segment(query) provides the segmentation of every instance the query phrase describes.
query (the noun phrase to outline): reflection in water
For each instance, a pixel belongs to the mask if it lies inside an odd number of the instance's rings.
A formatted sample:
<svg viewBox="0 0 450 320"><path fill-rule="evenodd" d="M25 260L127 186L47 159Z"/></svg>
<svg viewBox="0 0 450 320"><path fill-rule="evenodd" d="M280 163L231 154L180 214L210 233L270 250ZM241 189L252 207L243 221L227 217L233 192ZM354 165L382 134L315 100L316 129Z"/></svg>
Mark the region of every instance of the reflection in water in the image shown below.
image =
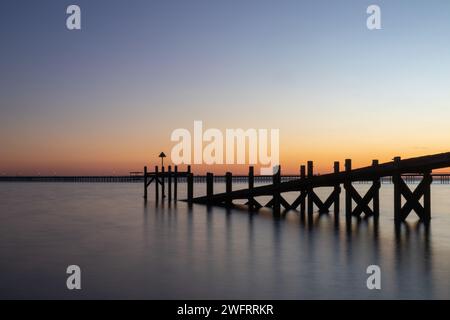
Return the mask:
<svg viewBox="0 0 450 320"><path fill-rule="evenodd" d="M77 264L82 268L84 289L76 298L181 298L186 299L217 298L270 299L359 298L450 298L449 287L450 246L448 232L450 221L445 209L450 207L446 197L439 197L440 192L449 192L448 188L434 190L440 200L434 202L432 226L426 226L411 219L398 228L394 227L389 198L390 190L386 190L379 220L353 218L348 224L344 215L315 213L311 218L293 210L274 217L268 208L252 214L243 210L201 206L188 207L184 202L155 204L152 200L147 203L138 200L139 186L129 185L111 185L108 189L95 185L60 185L44 184L30 189L31 184L15 185L0 185L0 194L5 201L1 203L2 221L0 228L0 254L2 261L0 268L1 297L73 298L64 288L66 265ZM382 291L367 290L367 266L376 264L382 268ZM25 187L33 200L22 202L17 200ZM33 288L29 289L27 283L34 283Z"/></svg>
<svg viewBox="0 0 450 320"><path fill-rule="evenodd" d="M398 226L394 227L395 238L396 242L394 253L397 262L396 271L398 282L397 288L406 288L420 284L426 292L432 293L432 279L430 276L432 271L431 266L433 257L430 242L430 225L417 221L411 226L411 222L405 222ZM421 276L415 277L411 270L412 269Z"/></svg>

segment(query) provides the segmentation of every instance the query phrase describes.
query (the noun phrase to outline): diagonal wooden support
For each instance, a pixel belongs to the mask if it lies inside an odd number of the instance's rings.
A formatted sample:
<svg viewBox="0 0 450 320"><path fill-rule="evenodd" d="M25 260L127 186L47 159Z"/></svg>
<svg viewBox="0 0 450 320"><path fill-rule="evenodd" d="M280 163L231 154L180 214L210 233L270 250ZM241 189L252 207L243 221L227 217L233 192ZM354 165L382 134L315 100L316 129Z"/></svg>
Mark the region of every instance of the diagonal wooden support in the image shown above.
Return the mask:
<svg viewBox="0 0 450 320"><path fill-rule="evenodd" d="M395 222L399 223L406 220L406 219L413 210L417 214L421 221L428 223L431 218L431 201L430 197L432 180L431 171L423 172L423 179L413 192L406 183L400 174L393 175L394 189L394 212ZM393 162L399 167L401 159L397 156ZM406 200L405 203L402 207L402 199ZM423 197L423 205L419 202Z"/></svg>
<svg viewBox="0 0 450 320"><path fill-rule="evenodd" d="M278 200L274 200L274 198L271 199L264 207L270 208L274 208L275 201L279 201L279 205L281 205L287 210L288 210L292 207L291 206L281 195L278 195Z"/></svg>
<svg viewBox="0 0 450 320"><path fill-rule="evenodd" d="M335 184L333 192L328 196L324 203L320 198L314 191L311 187L305 190L305 197L307 194L308 200L308 213L310 216L313 212L313 206L315 205L319 208L319 213L328 213L332 205L334 204L335 208L336 215L339 211L339 205L341 188L340 188L339 184ZM313 165L312 161L308 161L308 176L310 179L313 175ZM303 195L301 194L293 204L291 207L295 205L297 207L302 199ZM334 173L339 173L339 162L336 161L334 164Z"/></svg>
<svg viewBox="0 0 450 320"><path fill-rule="evenodd" d="M273 169L277 171L275 171L272 178L273 182L273 196L272 201L273 199L272 207L274 216L275 215L279 215L280 213L281 198L282 198L280 193L281 175L281 166L278 165L278 166Z"/></svg>
<svg viewBox="0 0 450 320"><path fill-rule="evenodd" d="M332 205L337 203L338 202L339 196L341 191L340 188L334 190L323 204L322 210L319 211L324 212L329 212ZM334 210L338 212L340 210Z"/></svg>
<svg viewBox="0 0 450 320"><path fill-rule="evenodd" d="M296 200L290 205L290 209L295 210L297 209L299 205L304 204L304 202L307 196L307 192L304 190L302 190L300 194Z"/></svg>
<svg viewBox="0 0 450 320"><path fill-rule="evenodd" d="M155 177L153 177L147 182L146 186L148 187L155 179Z"/></svg>
<svg viewBox="0 0 450 320"><path fill-rule="evenodd" d="M258 201L253 198L244 204L248 206L250 211L256 211L262 208L263 206Z"/></svg>
<svg viewBox="0 0 450 320"><path fill-rule="evenodd" d="M284 197L280 195L280 203L284 208L286 210L290 210L291 208L290 204L283 198Z"/></svg>
<svg viewBox="0 0 450 320"><path fill-rule="evenodd" d="M400 183L400 190L401 194L406 200L405 204L401 210L401 219L404 220L408 216L410 212L414 210L420 217L422 217L422 213L424 209L420 202L423 194L423 188L425 184L423 180L416 189L415 189L413 193L403 179L400 179L398 183Z"/></svg>
<svg viewBox="0 0 450 320"><path fill-rule="evenodd" d="M369 206L370 200L371 202L374 197L375 192L378 192L378 188L379 189L377 185L373 184L368 191L362 198L354 188L355 187L351 186L353 199L358 203L352 213L352 215L360 217L363 212L367 215L365 216L370 216L374 215L374 210L372 210Z"/></svg>
<svg viewBox="0 0 450 320"><path fill-rule="evenodd" d="M373 216L378 217L379 213L379 192L381 185L379 176L372 180L372 185L363 197L358 192L353 186L351 180L346 180L344 183L344 187L346 191L346 216L348 220L352 215L355 216L360 217L363 212L366 217ZM346 172L351 172L351 160L346 158L345 164L345 168ZM378 160L374 160L372 164L376 170L378 166ZM352 203L354 200L357 206L353 209ZM370 206L370 202L372 202L372 209Z"/></svg>
<svg viewBox="0 0 450 320"><path fill-rule="evenodd" d="M273 198L265 205L263 206L267 208L272 208L273 207L274 199Z"/></svg>
<svg viewBox="0 0 450 320"><path fill-rule="evenodd" d="M290 209L292 210L296 210L300 205L300 211L303 216L305 213L306 201L307 195L307 191L304 187L300 190L300 194L295 201L291 204ZM306 167L303 165L301 165L300 170L300 181L304 181L306 178Z"/></svg>
<svg viewBox="0 0 450 320"><path fill-rule="evenodd" d="M324 206L324 204L322 201L313 190L309 190L308 198L309 197L311 197L311 199L314 206L314 204L319 208L319 212L322 213L327 212Z"/></svg>

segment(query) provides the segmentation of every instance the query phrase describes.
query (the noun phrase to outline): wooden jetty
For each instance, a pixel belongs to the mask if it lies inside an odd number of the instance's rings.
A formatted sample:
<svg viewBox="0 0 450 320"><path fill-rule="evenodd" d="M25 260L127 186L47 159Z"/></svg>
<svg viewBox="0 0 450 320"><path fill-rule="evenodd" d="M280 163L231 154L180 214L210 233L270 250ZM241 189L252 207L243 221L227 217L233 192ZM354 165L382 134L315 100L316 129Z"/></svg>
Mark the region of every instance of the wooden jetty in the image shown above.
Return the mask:
<svg viewBox="0 0 450 320"><path fill-rule="evenodd" d="M339 214L341 186L345 189L345 206L346 218L363 215L378 218L379 214L379 190L383 179L389 179L394 185L394 217L396 223L403 222L413 210L423 222L429 222L431 218L431 184L433 180L432 170L450 167L450 153L439 154L406 159L396 157L390 162L381 164L375 159L370 166L353 169L351 159L345 160L344 170L340 170L340 162L334 162L334 172L322 175L314 175L313 161L308 161L307 165L300 167L299 176L282 182L281 167L277 168L276 172L271 178L271 184L255 187L254 167L249 167L249 175L245 177L249 188L232 191L233 177L232 172L227 172L224 178L226 185L226 191L222 193L214 193L214 174L208 173L205 178L206 184L206 195L194 198L193 193L194 176L189 166L187 171L179 172L176 166L173 172L170 166L166 172L163 167L160 173L157 166L154 172L147 172L147 167L144 168L144 198L147 199L147 190L150 183L155 182L155 196L158 201L160 186L163 197L165 184L163 180L167 179L169 201L177 199L177 183L180 178L185 178L187 185L187 201L190 205L194 203L210 205L233 206L233 201L244 199L249 210L254 211L266 206L273 209L274 214L280 214L281 206L286 210L299 210L303 215L306 211L310 217L314 212L316 207L320 213L329 212L332 208L335 214ZM326 199L320 199L315 190L322 187L331 187L332 191ZM360 194L352 184L362 182L371 184L368 191L364 194ZM287 192L299 192L294 202L288 203L282 195ZM261 196L270 196L270 201L263 206L256 198ZM441 183L449 182L449 175L440 175ZM418 182L416 188L412 191L406 182ZM172 182L174 187L172 191Z"/></svg>

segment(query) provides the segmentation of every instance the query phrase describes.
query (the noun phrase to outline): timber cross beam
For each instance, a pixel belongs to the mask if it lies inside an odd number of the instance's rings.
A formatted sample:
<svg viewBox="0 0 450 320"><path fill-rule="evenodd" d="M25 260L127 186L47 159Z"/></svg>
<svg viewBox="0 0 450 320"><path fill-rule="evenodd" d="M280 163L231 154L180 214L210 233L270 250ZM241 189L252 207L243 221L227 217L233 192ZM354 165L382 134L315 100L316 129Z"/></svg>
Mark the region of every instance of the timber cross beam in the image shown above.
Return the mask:
<svg viewBox="0 0 450 320"><path fill-rule="evenodd" d="M432 171L428 170L423 173L423 178L413 192L411 190L400 174L393 175L394 191L394 216L396 223L405 221L409 214L414 210L421 221L428 223L431 218L431 186L433 179L430 172ZM394 162L395 166L400 166L401 157L395 157ZM406 204L402 205L402 197L404 198ZM423 197L423 205L419 202Z"/></svg>
<svg viewBox="0 0 450 320"><path fill-rule="evenodd" d="M349 219L353 216L360 217L364 213L366 217L373 216L378 219L379 215L379 191L381 187L380 177L377 177L372 180L372 185L369 189L364 196L361 196L352 184L352 181L348 179L344 182L344 186L346 193L345 197L346 207L346 218ZM345 164L345 172L350 173L352 170L352 163L351 159L346 159ZM378 160L373 160L372 165L375 169L379 166ZM356 206L353 210L353 200L356 204ZM370 207L370 202L372 202L372 207Z"/></svg>

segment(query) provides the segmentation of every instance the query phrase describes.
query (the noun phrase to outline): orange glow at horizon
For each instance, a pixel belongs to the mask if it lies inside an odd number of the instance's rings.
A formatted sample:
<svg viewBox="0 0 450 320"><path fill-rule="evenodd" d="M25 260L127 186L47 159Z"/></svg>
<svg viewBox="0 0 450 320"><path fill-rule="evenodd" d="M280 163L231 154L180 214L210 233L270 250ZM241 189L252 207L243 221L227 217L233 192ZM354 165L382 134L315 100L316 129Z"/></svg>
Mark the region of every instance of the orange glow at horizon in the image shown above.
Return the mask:
<svg viewBox="0 0 450 320"><path fill-rule="evenodd" d="M42 148L36 143L25 148L11 148L11 152L2 155L2 160L0 164L0 175L127 175L133 171L142 171L145 164L152 170L155 165L160 166L159 152L163 151L169 156L165 160L165 166L171 165L170 150L175 143L157 143L136 140L132 141L125 139L115 139L109 142L95 143L88 141L84 143L69 143L56 140ZM339 161L342 169L346 158L352 158L354 168L369 166L373 159L378 159L381 163L391 161L394 156L405 158L420 156L450 151L438 146L423 149L417 149L386 144L382 145L373 144L355 143L347 145L339 145L331 141L291 139L286 139L281 136L280 161L283 175L298 175L300 166L310 160L314 161L314 172L320 174L332 172L334 161ZM228 171L244 175L248 173L248 165L204 165L192 165L193 172L197 174L204 174L209 171L218 174L223 174ZM255 164L255 173L259 175L259 166ZM448 169L441 169L436 172L448 172ZM179 165L181 171L185 165ZM154 141L164 141L163 138Z"/></svg>

